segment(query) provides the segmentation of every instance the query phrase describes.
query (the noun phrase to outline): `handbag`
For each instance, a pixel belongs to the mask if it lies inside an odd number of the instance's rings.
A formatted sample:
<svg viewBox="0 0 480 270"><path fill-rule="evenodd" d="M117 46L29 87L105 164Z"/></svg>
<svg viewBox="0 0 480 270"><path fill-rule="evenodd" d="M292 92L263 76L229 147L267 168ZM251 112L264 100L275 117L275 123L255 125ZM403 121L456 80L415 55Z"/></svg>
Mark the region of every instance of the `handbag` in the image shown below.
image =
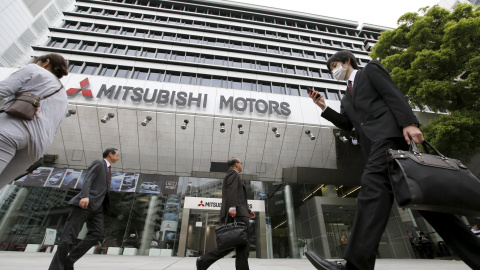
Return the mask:
<svg viewBox="0 0 480 270"><path fill-rule="evenodd" d="M480 216L480 207L479 203L480 193L480 182L467 168L460 160L450 158L446 157L442 154L427 141L424 141L423 146L426 153L421 153L417 146L412 141L409 151L387 149L388 171L395 198L399 207L448 213L469 216ZM428 154L429 148L435 152L434 154Z"/></svg>
<svg viewBox="0 0 480 270"><path fill-rule="evenodd" d="M247 227L244 222L236 222L235 217L232 223L227 224L227 220L228 216L225 216L225 223L219 226L215 229L216 241L218 250L224 250L233 248L237 246L244 245L248 244Z"/></svg>
<svg viewBox="0 0 480 270"><path fill-rule="evenodd" d="M49 97L55 94L63 88L63 84L58 90L53 93L43 97L38 96L34 94L27 92L20 93L16 95L14 99L11 100L12 104L4 110L0 111L0 112L4 112L9 115L25 120L33 120L35 116L37 110L40 105L40 101Z"/></svg>

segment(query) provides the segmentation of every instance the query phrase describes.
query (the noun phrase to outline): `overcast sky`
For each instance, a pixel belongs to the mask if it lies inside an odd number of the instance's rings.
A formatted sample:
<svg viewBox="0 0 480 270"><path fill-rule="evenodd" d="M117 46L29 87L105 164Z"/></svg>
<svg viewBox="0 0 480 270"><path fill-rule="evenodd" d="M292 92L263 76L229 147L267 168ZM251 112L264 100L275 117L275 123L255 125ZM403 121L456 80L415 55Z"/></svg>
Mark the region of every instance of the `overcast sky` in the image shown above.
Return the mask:
<svg viewBox="0 0 480 270"><path fill-rule="evenodd" d="M296 11L331 17L356 21L360 23L366 23L389 27L396 28L398 18L406 12L417 12L420 7L431 6L438 4L441 0L236 0L233 2L241 2L264 6Z"/></svg>

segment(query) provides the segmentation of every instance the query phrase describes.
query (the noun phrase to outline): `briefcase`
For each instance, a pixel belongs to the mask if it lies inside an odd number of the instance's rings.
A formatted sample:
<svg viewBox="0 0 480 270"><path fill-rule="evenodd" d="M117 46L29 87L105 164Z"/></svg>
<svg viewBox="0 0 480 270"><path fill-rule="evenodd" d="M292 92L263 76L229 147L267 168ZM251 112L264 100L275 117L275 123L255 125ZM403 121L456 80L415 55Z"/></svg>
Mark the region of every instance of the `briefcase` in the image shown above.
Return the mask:
<svg viewBox="0 0 480 270"><path fill-rule="evenodd" d="M467 168L460 160L449 158L443 155L428 142L424 140L423 147L426 153L421 153L418 147L412 141L409 151L387 149L388 171L394 194L398 206L405 208L409 208L419 210L425 210L449 213L468 216L480 216L480 182ZM429 154L429 149L434 151L437 154Z"/></svg>
<svg viewBox="0 0 480 270"><path fill-rule="evenodd" d="M247 225L243 222L236 222L235 217L232 223L226 223L228 217L225 217L225 223L219 226L215 229L216 241L218 250L224 250L234 248L237 246L246 245L248 242Z"/></svg>

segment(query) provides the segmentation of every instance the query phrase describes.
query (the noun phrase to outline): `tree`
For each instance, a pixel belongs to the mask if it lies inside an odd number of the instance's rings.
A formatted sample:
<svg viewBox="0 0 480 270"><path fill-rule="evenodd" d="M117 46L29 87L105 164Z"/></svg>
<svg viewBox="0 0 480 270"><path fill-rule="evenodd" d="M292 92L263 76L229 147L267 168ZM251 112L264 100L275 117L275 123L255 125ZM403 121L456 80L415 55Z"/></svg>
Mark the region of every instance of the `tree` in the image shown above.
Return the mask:
<svg viewBox="0 0 480 270"><path fill-rule="evenodd" d="M452 12L438 6L422 8L418 13L407 13L399 18L397 28L382 33L377 44L373 48L370 56L376 60L380 60L385 67L390 73L394 81L412 103L422 109L425 105L435 111L443 112L448 111L449 114L442 115L430 121L428 125L422 127L425 137L445 155L460 158L467 158L480 151L480 7L475 7L469 4L458 4Z"/></svg>

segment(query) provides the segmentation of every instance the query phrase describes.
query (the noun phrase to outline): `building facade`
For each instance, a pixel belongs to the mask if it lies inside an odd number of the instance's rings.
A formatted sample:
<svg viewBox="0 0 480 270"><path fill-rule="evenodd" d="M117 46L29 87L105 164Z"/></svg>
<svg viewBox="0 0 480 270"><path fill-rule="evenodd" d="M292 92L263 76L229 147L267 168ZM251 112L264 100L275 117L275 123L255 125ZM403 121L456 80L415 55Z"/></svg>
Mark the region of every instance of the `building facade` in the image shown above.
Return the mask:
<svg viewBox="0 0 480 270"><path fill-rule="evenodd" d="M342 258L355 212L355 198L360 188L359 180L364 162L353 134L340 131L320 116L321 112L307 97L307 89L316 89L326 97L328 105L338 110L346 88L344 84L333 79L326 66L326 60L337 51L347 49L354 53L363 68L370 60L369 51L385 28L346 20L225 1L78 0L66 6L61 16L22 57L3 56L0 79L6 78L30 57L53 52L68 58L70 75L61 80L69 96L69 112L46 156L48 164L0 191L0 248L4 250L53 250L59 238L70 209L66 204L82 186L86 168L94 159L99 159L104 148L117 147L122 158L113 167L111 192L112 210L106 218L104 238L89 252L96 253L154 256L199 256L215 247L213 231L219 223L219 201L227 159L233 156L241 159L244 165L243 179L247 185L249 203L258 216L250 224L252 258L300 258L306 250L313 250L328 258ZM394 208L379 249L379 258L421 258L450 256L449 250L430 226L413 211ZM419 231L426 232L436 245L422 248L416 241Z"/></svg>

